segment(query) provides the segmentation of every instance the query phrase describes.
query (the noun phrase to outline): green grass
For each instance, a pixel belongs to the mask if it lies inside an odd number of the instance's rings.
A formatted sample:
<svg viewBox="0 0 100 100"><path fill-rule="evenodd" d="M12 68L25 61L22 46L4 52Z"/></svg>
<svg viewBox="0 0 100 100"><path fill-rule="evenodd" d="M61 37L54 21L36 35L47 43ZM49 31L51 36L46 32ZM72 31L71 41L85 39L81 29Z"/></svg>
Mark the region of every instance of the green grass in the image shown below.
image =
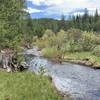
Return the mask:
<svg viewBox="0 0 100 100"><path fill-rule="evenodd" d="M38 75L36 75L30 72L16 73L12 73L0 72L0 100L61 100L60 94L59 96L57 92L54 88L50 81L47 77L43 77Z"/></svg>
<svg viewBox="0 0 100 100"><path fill-rule="evenodd" d="M93 59L97 62L99 63L100 61L100 57L98 56L93 55L92 52L77 52L71 53L67 52L65 56L65 59L69 58L70 59L71 58L75 60L81 60L87 58Z"/></svg>

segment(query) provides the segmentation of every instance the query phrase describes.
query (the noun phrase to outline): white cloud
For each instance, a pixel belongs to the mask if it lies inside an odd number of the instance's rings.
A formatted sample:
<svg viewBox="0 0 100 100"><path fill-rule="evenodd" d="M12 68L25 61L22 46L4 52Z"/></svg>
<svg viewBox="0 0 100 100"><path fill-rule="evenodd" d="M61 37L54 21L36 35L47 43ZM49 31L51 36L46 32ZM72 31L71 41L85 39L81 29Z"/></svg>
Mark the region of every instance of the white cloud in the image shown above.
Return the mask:
<svg viewBox="0 0 100 100"><path fill-rule="evenodd" d="M26 1L31 1L33 4L40 5L41 2L45 2L45 0L28 0Z"/></svg>
<svg viewBox="0 0 100 100"><path fill-rule="evenodd" d="M60 4L64 1L62 0L28 0L26 1L30 1L34 4L39 5L43 4L44 5L55 5Z"/></svg>
<svg viewBox="0 0 100 100"><path fill-rule="evenodd" d="M51 15L55 14L59 15L64 14L66 15L76 9L80 9L83 8L81 9L88 8L86 9L90 10L91 13L95 11L95 9L98 9L100 12L100 0L27 0L30 1L34 4L37 5L41 5L39 6L44 5L48 6L44 11L46 15ZM82 13L83 12L79 13L82 14ZM76 11L75 14L77 13ZM30 10L32 10L31 8Z"/></svg>
<svg viewBox="0 0 100 100"><path fill-rule="evenodd" d="M42 12L42 10L35 9L30 7L28 7L27 12L31 13L35 13Z"/></svg>

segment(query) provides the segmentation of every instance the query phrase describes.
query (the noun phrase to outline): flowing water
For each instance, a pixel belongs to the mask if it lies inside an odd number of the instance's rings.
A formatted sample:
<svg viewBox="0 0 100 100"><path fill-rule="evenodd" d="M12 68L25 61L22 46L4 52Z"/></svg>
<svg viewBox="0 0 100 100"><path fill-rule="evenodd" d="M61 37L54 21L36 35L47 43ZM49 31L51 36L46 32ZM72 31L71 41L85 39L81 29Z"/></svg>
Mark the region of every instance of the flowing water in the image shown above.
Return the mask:
<svg viewBox="0 0 100 100"><path fill-rule="evenodd" d="M56 63L49 60L45 58L37 56L38 57L34 56L30 56L31 52L32 50L31 50L29 51L28 52L26 59L27 57L27 63L31 65L30 66L29 70L34 72L37 73L38 73L39 70L41 66L45 68L46 72L46 74L50 75L52 77L53 81L53 82L58 90L62 92L63 93L67 94L70 93L74 99L75 100L100 100L100 70L96 70L91 68L79 65L73 64L68 63L64 62L61 64ZM34 51L36 52L36 49L33 50ZM34 53L37 54L38 54L38 53ZM32 53L33 55L33 52Z"/></svg>

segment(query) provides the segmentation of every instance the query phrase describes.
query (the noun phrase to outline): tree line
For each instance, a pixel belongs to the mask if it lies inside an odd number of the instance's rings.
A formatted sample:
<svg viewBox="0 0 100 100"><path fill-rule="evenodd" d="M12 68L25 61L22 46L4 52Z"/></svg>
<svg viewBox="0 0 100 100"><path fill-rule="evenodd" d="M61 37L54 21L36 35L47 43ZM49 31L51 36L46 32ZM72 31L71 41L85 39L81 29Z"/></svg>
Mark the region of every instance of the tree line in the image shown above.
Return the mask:
<svg viewBox="0 0 100 100"><path fill-rule="evenodd" d="M57 32L61 30L62 29L66 31L71 28L82 29L80 30L87 31L94 31L99 33L100 31L100 15L98 14L98 10L96 10L94 15L90 15L87 9L85 9L84 15L80 15L72 16L68 19L66 20L65 16L63 15L61 16L61 20L57 20L48 18L49 19L45 18L37 19L32 19L32 22L31 22L33 26L32 27L34 35L38 35L40 37L45 33L43 32L47 29L50 29L54 31L52 32Z"/></svg>

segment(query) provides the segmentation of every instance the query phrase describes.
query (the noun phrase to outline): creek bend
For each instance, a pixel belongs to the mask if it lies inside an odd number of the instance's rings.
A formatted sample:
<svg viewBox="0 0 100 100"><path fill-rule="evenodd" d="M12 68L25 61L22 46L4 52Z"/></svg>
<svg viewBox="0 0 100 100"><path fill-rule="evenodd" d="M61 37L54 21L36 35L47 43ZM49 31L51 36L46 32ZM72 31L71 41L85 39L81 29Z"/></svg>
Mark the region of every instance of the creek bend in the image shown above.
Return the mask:
<svg viewBox="0 0 100 100"><path fill-rule="evenodd" d="M100 70L93 69L89 67L86 67L81 65L73 64L65 62L64 62L61 64L53 62L50 60L46 58L41 57L40 58L39 53L36 48L32 48L34 49L31 49L25 52L26 58L26 62L30 65L29 70L30 71L34 71L32 72L38 73L39 70L42 65L46 70L46 74L50 75L52 77L54 85L55 85L58 90L59 91L65 94L69 93L74 99L75 100L100 100ZM32 56L33 54L34 53L35 56Z"/></svg>

